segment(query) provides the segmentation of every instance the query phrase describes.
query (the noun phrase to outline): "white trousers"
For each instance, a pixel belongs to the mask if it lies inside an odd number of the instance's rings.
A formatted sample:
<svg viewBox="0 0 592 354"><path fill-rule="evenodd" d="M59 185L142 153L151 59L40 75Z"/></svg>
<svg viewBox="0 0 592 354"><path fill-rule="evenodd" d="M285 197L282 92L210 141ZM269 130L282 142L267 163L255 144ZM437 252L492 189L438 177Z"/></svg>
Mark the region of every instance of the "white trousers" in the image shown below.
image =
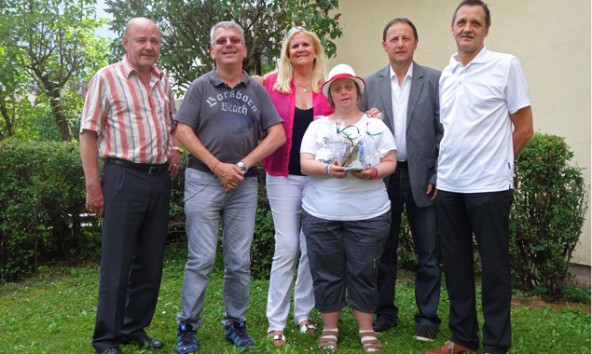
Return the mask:
<svg viewBox="0 0 592 354"><path fill-rule="evenodd" d="M309 313L315 306L312 279L309 267L305 237L301 230L301 205L304 187L308 177L304 176L291 175L287 178L282 176L276 177L268 174L266 180L268 198L273 217L275 232L275 250L273 258L270 279L266 314L269 322L268 332L284 330L290 310L290 295L295 269L298 262L298 269L296 281L294 287L294 318L297 324L309 318Z"/></svg>

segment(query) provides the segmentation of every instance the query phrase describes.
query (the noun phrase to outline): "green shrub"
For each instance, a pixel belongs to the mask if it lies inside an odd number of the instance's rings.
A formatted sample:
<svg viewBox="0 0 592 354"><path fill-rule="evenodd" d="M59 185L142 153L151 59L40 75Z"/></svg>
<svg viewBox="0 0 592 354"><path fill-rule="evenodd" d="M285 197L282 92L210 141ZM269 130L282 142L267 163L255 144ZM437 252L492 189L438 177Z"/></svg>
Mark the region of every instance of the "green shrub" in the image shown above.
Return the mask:
<svg viewBox="0 0 592 354"><path fill-rule="evenodd" d="M168 238L169 242L181 240L186 243L185 232L184 198L184 182L185 184L184 174L188 160L187 153L184 153L179 164L179 172L176 176L172 178L171 193L169 226L168 233Z"/></svg>
<svg viewBox="0 0 592 354"><path fill-rule="evenodd" d="M28 274L35 273L39 265L46 262L67 261L73 262L82 258L97 258L100 254L100 219L85 212L85 185L78 144L57 142L39 142L33 143L11 140L0 141L0 203L3 207L0 211L0 283L17 280ZM274 234L273 223L266 196L264 174L260 168L260 183L255 233L252 251L252 273L255 278L268 279L274 248ZM181 160L180 172L172 181L172 188L169 229L169 241L186 241L184 207L184 174L187 158L186 153Z"/></svg>
<svg viewBox="0 0 592 354"><path fill-rule="evenodd" d="M414 241L411 233L411 229L408 223L407 218L407 213L405 208L402 215L401 224L399 234L399 242L398 246L397 253L398 262L400 267L406 270L412 271L416 271L418 263L417 260L417 255L415 251Z"/></svg>
<svg viewBox="0 0 592 354"><path fill-rule="evenodd" d="M253 242L251 249L251 272L252 276L258 279L269 279L272 261L275 249L275 232L272 214L268 203L265 179L265 172L259 163L258 168L259 173L258 178L259 183L258 194L258 201Z"/></svg>
<svg viewBox="0 0 592 354"><path fill-rule="evenodd" d="M67 260L71 262L81 258L98 257L100 250L100 220L85 213L85 185L79 154L78 144L49 142L31 143L6 140L0 143L0 205L0 283L16 280L28 273L34 273L41 263ZM561 296L566 293L567 267L578 240L587 205L581 168L567 166L573 155L561 137L537 134L525 148L516 164L516 181L515 198L511 216L511 255L513 272L522 288L528 290L545 288L549 297ZM267 198L264 172L259 165L259 190L254 239L251 251L252 260L251 269L254 278L268 279L275 246L273 221ZM173 179L169 231L169 240L180 239L186 243L183 205L184 169L187 159L184 155L180 174ZM415 269L416 263L413 242L404 217L400 238L399 259L404 268Z"/></svg>
<svg viewBox="0 0 592 354"><path fill-rule="evenodd" d="M7 140L0 142L0 174L2 178L0 185L0 203L2 207L0 213L0 282L15 280L25 274L35 272L40 263L66 260L74 261L82 256L98 255L97 219L85 216L85 187L79 155L78 145L69 143L45 142L30 143ZM82 229L83 223L91 227Z"/></svg>
<svg viewBox="0 0 592 354"><path fill-rule="evenodd" d="M568 165L574 154L568 147L563 138L551 135L535 134L520 155L516 163L514 201L511 214L511 233L510 248L512 269L522 289L527 290L544 287L547 297L556 298L564 295L568 276L568 265L580 235L587 206L586 189L581 167Z"/></svg>

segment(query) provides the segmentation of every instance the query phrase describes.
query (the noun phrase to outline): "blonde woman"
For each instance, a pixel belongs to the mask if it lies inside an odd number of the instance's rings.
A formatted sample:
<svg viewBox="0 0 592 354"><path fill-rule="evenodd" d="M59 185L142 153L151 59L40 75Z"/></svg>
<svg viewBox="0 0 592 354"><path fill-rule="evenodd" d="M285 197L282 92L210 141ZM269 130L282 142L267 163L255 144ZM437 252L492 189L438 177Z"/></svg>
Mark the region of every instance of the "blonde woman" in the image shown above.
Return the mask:
<svg viewBox="0 0 592 354"><path fill-rule="evenodd" d="M326 98L320 91L326 77L326 55L317 35L303 27L295 27L287 33L283 43L277 71L266 75L263 83L282 119L287 140L285 144L262 161L266 174L267 191L275 229L275 250L272 263L266 314L269 322L268 333L275 346L281 346L286 344L285 330L290 310L290 295L296 266L298 270L294 288L294 319L298 325L301 333L315 333L316 328L309 315L314 306L313 286L309 268L304 235L301 231L301 209L302 195L306 177L302 175L300 163L300 144L305 131L316 116L326 115L333 112Z"/></svg>

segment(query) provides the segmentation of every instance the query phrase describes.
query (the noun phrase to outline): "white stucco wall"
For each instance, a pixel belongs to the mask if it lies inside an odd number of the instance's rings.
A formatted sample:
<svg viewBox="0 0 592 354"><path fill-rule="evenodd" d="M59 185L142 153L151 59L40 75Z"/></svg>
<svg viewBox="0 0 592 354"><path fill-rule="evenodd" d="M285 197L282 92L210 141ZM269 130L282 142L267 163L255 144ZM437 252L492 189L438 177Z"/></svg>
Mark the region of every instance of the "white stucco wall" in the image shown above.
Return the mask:
<svg viewBox="0 0 592 354"><path fill-rule="evenodd" d="M574 163L584 168L588 190L591 182L591 5L589 0L524 0L520 1L500 0L489 0L492 22L486 45L492 50L514 54L520 59L529 82L536 131L565 137L568 144L575 153ZM456 49L450 30L452 15L459 1L453 0L340 0L337 13L341 13L340 22L344 35L336 41L338 50L337 56L330 61L329 68L340 62L351 64L358 74L364 76L373 72L387 64L387 58L381 46L383 27L391 18L406 17L413 21L419 32L419 46L414 57L418 63L442 70L447 64L450 56ZM573 259L575 263L591 265L591 214L588 208L585 225Z"/></svg>

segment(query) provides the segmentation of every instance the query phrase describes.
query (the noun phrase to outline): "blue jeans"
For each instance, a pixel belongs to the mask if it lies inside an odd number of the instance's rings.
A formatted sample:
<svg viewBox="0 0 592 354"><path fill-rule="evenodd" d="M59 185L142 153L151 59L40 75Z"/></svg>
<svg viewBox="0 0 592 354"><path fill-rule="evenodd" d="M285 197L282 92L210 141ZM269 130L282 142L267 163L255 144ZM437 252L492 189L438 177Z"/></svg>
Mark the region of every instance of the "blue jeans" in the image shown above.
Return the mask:
<svg viewBox="0 0 592 354"><path fill-rule="evenodd" d="M206 288L215 263L218 234L219 219L222 218L222 239L225 270L223 295L225 311L222 323L225 326L234 321L245 321L244 314L248 307L249 301L250 269L250 251L253 238L257 201L257 177L246 177L236 190L224 192L219 180L214 174L197 170L192 168L187 168L185 174L185 201L186 229L188 241L188 258L185 269L182 293L182 312L176 316L179 323L188 323L197 329L201 327L201 312L203 308Z"/></svg>
<svg viewBox="0 0 592 354"><path fill-rule="evenodd" d="M398 324L398 309L395 304L395 286L397 274L397 252L402 215L405 208L414 243L416 253L418 257L418 267L415 280L415 295L418 312L414 317L417 326L428 325L436 330L441 322L437 314L440 296L441 276L441 270L439 264L439 245L437 223L437 214L435 206L423 207L417 207L412 194L408 170L404 168L397 168L396 172L389 178L390 184L387 189L391 203L391 209L392 215L390 233L385 245L378 274L379 306L376 312L377 318L387 323Z"/></svg>

